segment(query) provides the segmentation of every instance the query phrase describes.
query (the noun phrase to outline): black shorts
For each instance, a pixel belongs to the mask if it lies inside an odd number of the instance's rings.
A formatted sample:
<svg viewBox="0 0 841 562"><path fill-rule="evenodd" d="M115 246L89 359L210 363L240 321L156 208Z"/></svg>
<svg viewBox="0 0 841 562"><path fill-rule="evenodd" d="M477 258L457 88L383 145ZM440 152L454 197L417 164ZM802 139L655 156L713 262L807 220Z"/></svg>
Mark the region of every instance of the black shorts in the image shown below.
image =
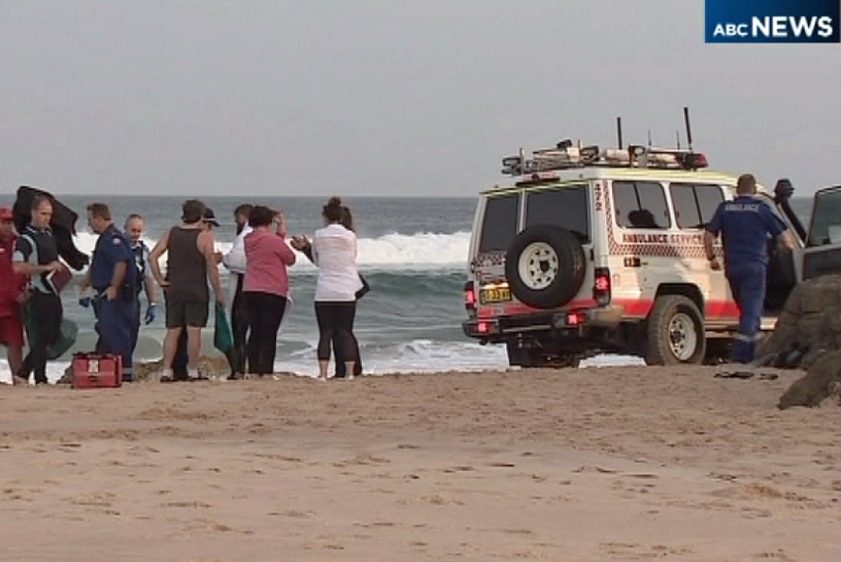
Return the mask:
<svg viewBox="0 0 841 562"><path fill-rule="evenodd" d="M176 301L168 300L166 304L166 326L168 329L173 328L196 327L206 327L209 313L209 303L206 301Z"/></svg>

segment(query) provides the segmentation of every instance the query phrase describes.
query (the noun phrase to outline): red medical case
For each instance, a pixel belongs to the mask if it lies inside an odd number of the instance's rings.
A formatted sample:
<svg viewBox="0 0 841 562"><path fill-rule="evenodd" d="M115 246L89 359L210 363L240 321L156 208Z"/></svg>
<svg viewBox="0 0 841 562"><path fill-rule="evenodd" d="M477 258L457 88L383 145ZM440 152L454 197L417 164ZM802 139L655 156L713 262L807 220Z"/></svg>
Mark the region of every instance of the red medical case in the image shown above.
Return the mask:
<svg viewBox="0 0 841 562"><path fill-rule="evenodd" d="M120 387L122 382L122 356L110 354L76 353L73 357L73 370L72 387L80 389L95 388L113 388Z"/></svg>

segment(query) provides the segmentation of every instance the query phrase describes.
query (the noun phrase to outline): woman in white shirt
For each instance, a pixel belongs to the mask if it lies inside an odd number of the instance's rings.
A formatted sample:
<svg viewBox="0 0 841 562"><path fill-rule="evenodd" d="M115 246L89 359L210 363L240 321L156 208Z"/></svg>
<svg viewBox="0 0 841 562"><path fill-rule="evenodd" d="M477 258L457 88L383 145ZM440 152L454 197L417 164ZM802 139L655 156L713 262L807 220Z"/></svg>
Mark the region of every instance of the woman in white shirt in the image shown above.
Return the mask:
<svg viewBox="0 0 841 562"><path fill-rule="evenodd" d="M357 241L355 233L341 225L343 211L341 199L333 196L323 208L325 227L316 231L312 244L313 261L318 268L314 305L319 331L318 353L319 379L326 380L331 352L331 340L335 338L340 351L337 355L343 358L348 380L353 378L357 350L352 332L356 306L356 293L363 287L356 267ZM299 250L305 242L295 239L292 246Z"/></svg>

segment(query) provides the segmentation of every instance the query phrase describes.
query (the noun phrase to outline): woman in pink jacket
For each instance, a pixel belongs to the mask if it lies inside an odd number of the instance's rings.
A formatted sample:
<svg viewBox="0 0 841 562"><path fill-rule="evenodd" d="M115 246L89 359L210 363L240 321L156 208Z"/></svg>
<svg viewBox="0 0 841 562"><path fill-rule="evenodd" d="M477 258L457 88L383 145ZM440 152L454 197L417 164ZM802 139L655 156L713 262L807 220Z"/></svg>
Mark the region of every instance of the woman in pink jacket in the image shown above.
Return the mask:
<svg viewBox="0 0 841 562"><path fill-rule="evenodd" d="M242 290L245 298L250 326L250 333L246 347L249 373L260 375L272 374L276 351L277 335L286 305L289 287L287 267L295 263L296 255L286 243L287 227L284 216L264 206L255 206L250 215L249 224L254 230L245 237L246 269Z"/></svg>

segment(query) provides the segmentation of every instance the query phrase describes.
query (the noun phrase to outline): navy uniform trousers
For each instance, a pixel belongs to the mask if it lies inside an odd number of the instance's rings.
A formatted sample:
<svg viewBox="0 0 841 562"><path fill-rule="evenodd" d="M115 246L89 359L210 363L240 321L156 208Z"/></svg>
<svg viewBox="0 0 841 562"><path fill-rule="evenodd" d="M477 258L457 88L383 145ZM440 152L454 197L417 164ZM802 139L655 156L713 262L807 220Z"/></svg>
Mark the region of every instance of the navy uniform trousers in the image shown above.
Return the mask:
<svg viewBox="0 0 841 562"><path fill-rule="evenodd" d="M766 266L758 262L749 261L741 263L728 263L725 268L727 278L733 295L739 309L739 331L735 338L732 353L732 361L740 363L749 363L753 360L757 341L760 331L761 317L763 310L766 285Z"/></svg>
<svg viewBox="0 0 841 562"><path fill-rule="evenodd" d="M123 374L123 382L129 382L133 379L132 358L135 340L133 330L138 320L139 312L136 298L124 299L122 295L118 295L116 299L110 301L106 299L104 293L94 301L97 320L96 330L99 336L96 348L98 353L111 353L122 356Z"/></svg>

